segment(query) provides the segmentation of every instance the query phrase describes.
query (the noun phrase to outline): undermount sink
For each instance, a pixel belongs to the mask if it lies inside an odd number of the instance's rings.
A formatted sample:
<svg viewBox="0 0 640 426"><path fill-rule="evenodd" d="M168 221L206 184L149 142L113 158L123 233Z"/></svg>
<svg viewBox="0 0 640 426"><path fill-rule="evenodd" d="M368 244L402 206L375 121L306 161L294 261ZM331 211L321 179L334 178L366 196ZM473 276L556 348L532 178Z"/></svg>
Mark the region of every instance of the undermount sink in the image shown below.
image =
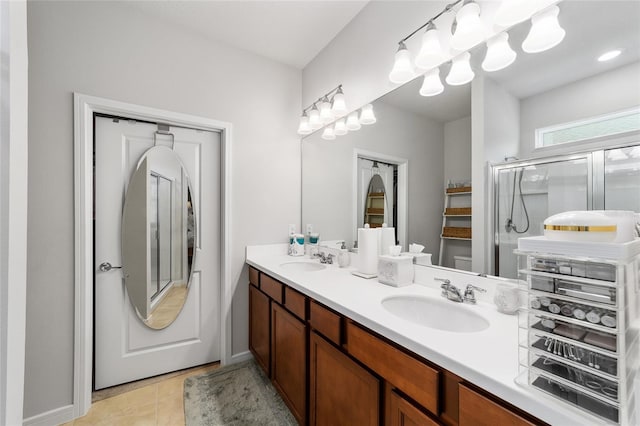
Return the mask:
<svg viewBox="0 0 640 426"><path fill-rule="evenodd" d="M310 272L322 270L326 268L326 265L318 263L312 262L304 262L287 262L280 265L283 268L290 271L306 272Z"/></svg>
<svg viewBox="0 0 640 426"><path fill-rule="evenodd" d="M422 326L445 331L465 333L470 333L483 331L489 327L489 322L483 317L449 300L417 296L395 296L384 299L381 303L386 310L395 316Z"/></svg>

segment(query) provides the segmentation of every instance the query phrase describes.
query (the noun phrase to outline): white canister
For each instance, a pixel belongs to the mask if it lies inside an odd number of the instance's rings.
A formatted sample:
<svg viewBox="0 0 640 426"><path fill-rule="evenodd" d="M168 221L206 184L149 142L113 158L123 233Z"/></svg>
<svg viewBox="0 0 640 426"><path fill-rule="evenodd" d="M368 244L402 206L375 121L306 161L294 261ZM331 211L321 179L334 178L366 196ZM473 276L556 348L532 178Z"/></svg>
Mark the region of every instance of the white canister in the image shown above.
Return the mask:
<svg viewBox="0 0 640 426"><path fill-rule="evenodd" d="M494 296L494 302L498 311L507 314L514 314L518 311L520 304L519 290L516 286L504 283L497 283Z"/></svg>

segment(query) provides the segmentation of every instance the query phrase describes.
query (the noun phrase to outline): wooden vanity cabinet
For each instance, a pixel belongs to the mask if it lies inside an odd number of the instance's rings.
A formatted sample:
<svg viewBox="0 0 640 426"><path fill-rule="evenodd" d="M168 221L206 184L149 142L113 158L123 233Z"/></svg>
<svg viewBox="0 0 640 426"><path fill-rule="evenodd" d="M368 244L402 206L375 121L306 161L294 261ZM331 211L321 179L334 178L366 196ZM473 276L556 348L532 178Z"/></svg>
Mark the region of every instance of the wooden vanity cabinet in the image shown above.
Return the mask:
<svg viewBox="0 0 640 426"><path fill-rule="evenodd" d="M270 352L270 301L269 297L260 291L254 284L249 286L249 347L257 362L269 377L270 374L270 367L271 363Z"/></svg>
<svg viewBox="0 0 640 426"><path fill-rule="evenodd" d="M377 378L347 355L326 340L316 332L312 330L310 337L310 424L314 426L337 425L379 426L380 421L380 382Z"/></svg>
<svg viewBox="0 0 640 426"><path fill-rule="evenodd" d="M271 338L272 350L271 363L272 382L281 395L299 424L304 424L306 420L307 397L306 399L307 383L307 331L305 323L294 316L276 303L272 303L271 320Z"/></svg>
<svg viewBox="0 0 640 426"><path fill-rule="evenodd" d="M475 390L471 387L461 383L459 386L459 426L489 426L498 425L521 426L546 425L545 423L535 419L529 419L527 415L523 413L521 414L509 408L502 401L498 402L482 393Z"/></svg>
<svg viewBox="0 0 640 426"><path fill-rule="evenodd" d="M385 426L440 426L440 423L433 419L428 415L406 399L395 390L387 383L385 394L385 401L386 405L385 412Z"/></svg>

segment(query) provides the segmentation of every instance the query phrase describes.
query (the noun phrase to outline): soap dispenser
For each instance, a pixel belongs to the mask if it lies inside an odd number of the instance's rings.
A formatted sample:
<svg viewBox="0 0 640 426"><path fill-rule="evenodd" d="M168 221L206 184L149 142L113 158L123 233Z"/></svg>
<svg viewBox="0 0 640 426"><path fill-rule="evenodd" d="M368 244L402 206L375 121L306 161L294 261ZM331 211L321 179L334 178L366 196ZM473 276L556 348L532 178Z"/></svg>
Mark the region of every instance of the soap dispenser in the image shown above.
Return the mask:
<svg viewBox="0 0 640 426"><path fill-rule="evenodd" d="M350 264L350 255L346 247L346 245L344 241L343 241L337 258L338 264L340 268L348 267Z"/></svg>

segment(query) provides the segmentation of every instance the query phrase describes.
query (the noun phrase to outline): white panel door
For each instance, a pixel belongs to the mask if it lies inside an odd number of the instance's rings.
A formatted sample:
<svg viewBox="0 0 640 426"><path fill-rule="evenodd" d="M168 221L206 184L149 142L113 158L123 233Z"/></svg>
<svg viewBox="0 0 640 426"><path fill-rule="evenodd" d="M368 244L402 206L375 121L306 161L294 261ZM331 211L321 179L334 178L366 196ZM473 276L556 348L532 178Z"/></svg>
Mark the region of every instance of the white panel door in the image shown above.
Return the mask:
<svg viewBox="0 0 640 426"><path fill-rule="evenodd" d="M186 169L190 179L197 220L196 258L189 291L184 307L174 322L166 328L159 330L147 328L138 317L129 300L120 268L102 273L97 267L103 262L121 266L121 222L124 199L129 181L142 155L154 145L154 134L158 127L153 124L102 117L95 118L95 200L94 223L95 238L94 259L95 293L94 306L95 321L94 338L94 390L215 361L220 360L220 333L221 245L220 188L221 182L220 133L172 127L170 131L175 137L174 149ZM170 137L159 135L157 144L171 146Z"/></svg>

